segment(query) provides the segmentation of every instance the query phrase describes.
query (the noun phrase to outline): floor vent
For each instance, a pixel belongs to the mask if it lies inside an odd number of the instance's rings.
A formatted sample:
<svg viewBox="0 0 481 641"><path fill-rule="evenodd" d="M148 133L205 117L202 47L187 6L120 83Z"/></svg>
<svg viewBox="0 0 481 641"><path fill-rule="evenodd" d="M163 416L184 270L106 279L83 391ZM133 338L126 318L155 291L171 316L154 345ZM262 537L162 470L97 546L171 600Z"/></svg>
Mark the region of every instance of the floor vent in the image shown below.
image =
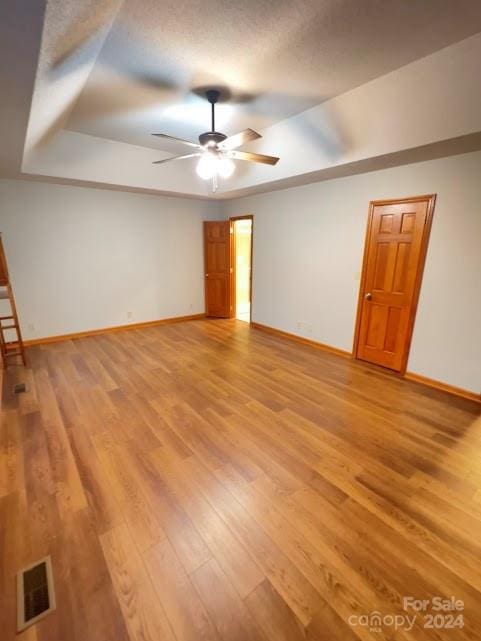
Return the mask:
<svg viewBox="0 0 481 641"><path fill-rule="evenodd" d="M23 393L27 391L26 384L24 383L19 383L14 385L13 392L14 394L18 394Z"/></svg>
<svg viewBox="0 0 481 641"><path fill-rule="evenodd" d="M50 556L45 558L24 569L17 574L17 630L20 631L33 624L51 612L55 609L55 599L51 560Z"/></svg>

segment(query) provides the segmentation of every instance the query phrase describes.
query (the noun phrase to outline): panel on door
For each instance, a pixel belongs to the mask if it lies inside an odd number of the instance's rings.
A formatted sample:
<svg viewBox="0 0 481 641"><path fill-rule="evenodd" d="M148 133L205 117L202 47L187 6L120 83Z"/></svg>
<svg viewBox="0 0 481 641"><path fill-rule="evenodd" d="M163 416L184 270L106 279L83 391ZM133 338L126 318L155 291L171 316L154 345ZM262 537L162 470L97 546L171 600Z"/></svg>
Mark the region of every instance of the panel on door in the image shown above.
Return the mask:
<svg viewBox="0 0 481 641"><path fill-rule="evenodd" d="M232 308L232 280L231 257L231 221L204 221L204 249L205 271L205 294L206 316L217 317L227 318L231 316Z"/></svg>
<svg viewBox="0 0 481 641"><path fill-rule="evenodd" d="M429 225L434 204L434 196L400 201L372 203L366 243L360 298L356 357L398 371L405 367L411 336L429 230Z"/></svg>

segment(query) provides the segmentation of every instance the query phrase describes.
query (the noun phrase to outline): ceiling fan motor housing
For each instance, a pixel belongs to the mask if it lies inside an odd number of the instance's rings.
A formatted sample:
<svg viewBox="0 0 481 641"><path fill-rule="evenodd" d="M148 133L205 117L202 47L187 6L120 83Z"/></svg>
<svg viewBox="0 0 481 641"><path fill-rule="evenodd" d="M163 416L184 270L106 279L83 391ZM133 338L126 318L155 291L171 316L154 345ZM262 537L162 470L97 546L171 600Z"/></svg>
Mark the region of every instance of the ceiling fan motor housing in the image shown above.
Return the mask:
<svg viewBox="0 0 481 641"><path fill-rule="evenodd" d="M224 134L216 131L212 131L210 132L206 132L200 135L199 136L199 145L206 147L214 147L218 144L224 141L228 137Z"/></svg>

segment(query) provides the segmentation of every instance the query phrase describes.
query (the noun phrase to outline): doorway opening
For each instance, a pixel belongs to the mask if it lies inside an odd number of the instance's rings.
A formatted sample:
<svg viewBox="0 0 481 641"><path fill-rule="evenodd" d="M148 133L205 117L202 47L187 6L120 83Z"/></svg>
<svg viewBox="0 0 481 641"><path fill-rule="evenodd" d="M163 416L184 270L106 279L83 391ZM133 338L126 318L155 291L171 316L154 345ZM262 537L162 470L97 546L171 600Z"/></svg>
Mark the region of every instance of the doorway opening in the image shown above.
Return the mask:
<svg viewBox="0 0 481 641"><path fill-rule="evenodd" d="M233 226L233 272L234 314L236 319L246 322L251 322L252 282L252 258L253 220L251 216L231 218Z"/></svg>

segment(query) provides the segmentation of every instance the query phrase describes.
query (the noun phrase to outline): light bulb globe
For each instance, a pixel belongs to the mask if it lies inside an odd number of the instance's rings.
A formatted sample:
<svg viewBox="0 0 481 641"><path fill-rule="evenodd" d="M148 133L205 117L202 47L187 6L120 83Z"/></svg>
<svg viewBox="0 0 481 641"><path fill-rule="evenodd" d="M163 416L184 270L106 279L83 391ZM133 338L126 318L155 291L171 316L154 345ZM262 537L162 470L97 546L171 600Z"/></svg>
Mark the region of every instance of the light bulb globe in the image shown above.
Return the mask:
<svg viewBox="0 0 481 641"><path fill-rule="evenodd" d="M196 171L199 177L205 180L211 179L217 170L217 158L213 154L208 152L204 152L199 161L196 168Z"/></svg>
<svg viewBox="0 0 481 641"><path fill-rule="evenodd" d="M231 159L223 157L219 160L217 170L218 174L223 178L227 178L231 177L235 169L235 164Z"/></svg>

